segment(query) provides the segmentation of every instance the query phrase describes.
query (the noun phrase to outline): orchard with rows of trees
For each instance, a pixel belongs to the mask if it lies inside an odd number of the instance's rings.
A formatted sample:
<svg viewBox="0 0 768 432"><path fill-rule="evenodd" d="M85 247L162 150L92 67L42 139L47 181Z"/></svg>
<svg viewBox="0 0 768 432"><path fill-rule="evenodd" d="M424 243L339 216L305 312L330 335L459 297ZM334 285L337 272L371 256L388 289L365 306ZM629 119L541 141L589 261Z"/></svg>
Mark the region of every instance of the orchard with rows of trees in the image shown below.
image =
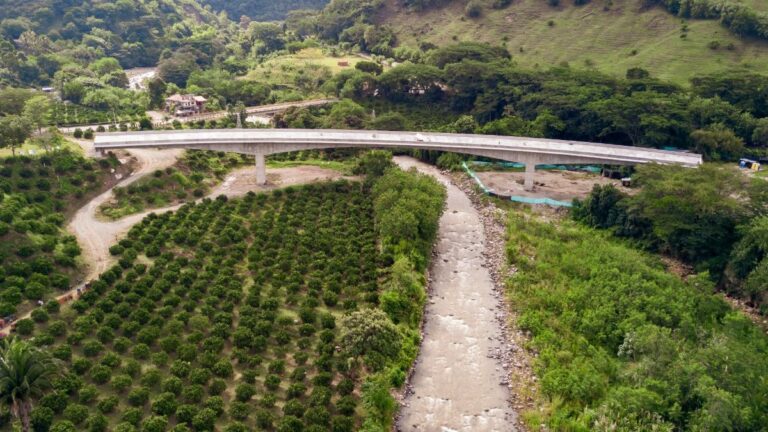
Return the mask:
<svg viewBox="0 0 768 432"><path fill-rule="evenodd" d="M99 277L74 303L65 307L52 300L16 325L16 333L52 355L65 366L28 415L34 431L165 431L244 431L248 430L317 431L389 430L396 404L388 389L401 386L417 352L421 311L426 294L423 276L445 197L444 188L430 177L393 168L388 152L375 152L362 156L358 171L366 176L365 183L341 181L295 187L229 200L224 196L182 206L178 211L151 215L132 228L124 239L109 249L119 262ZM0 416L8 428L12 412Z"/></svg>
<svg viewBox="0 0 768 432"><path fill-rule="evenodd" d="M67 151L53 151L40 157L17 156L0 159L0 319L15 313L19 307L28 308L39 300L47 299L69 289L78 273L77 259L80 254L80 248L75 238L65 232L63 226L67 216L88 197L101 190L110 170L118 167L119 162L112 157L101 160L98 164Z"/></svg>

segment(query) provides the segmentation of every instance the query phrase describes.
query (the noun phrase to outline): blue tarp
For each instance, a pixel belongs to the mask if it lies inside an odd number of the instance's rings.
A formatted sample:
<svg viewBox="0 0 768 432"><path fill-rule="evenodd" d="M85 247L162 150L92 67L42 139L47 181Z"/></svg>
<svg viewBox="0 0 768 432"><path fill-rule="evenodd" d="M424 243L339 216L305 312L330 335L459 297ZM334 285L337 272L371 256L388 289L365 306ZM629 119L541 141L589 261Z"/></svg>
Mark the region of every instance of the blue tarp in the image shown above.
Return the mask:
<svg viewBox="0 0 768 432"><path fill-rule="evenodd" d="M571 202L560 201L548 198L536 198L517 196L511 196L510 200L514 202L518 202L530 204L539 205L543 204L558 207L573 207Z"/></svg>
<svg viewBox="0 0 768 432"><path fill-rule="evenodd" d="M550 170L569 170L584 171L596 173L600 173L602 168L592 165L558 165L544 164L542 165L536 165L537 169ZM469 162L474 165L485 166L498 166L506 168L523 168L526 166L522 163L508 162L498 162L476 161Z"/></svg>

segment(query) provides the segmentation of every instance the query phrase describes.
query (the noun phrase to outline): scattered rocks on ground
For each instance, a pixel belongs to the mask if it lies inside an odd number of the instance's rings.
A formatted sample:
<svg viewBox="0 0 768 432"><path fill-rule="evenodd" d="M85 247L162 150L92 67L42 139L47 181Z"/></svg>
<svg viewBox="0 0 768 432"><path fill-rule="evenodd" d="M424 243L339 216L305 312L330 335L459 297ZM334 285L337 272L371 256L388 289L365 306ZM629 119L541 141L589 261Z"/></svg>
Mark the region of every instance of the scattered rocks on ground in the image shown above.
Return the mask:
<svg viewBox="0 0 768 432"><path fill-rule="evenodd" d="M462 174L449 175L453 183L466 193L480 214L485 231L486 243L483 254L494 285L494 295L499 301L496 314L496 318L502 329L502 348L488 354L489 357L496 359L507 372L507 378L498 383L509 388L511 403L518 413L536 408L538 390L537 379L532 367L536 353L525 349L530 336L515 327L517 315L506 295L506 280L518 271L514 266L508 265L506 257L506 211L499 208L483 194L477 190L473 181ZM527 427L518 416L518 427L523 429Z"/></svg>

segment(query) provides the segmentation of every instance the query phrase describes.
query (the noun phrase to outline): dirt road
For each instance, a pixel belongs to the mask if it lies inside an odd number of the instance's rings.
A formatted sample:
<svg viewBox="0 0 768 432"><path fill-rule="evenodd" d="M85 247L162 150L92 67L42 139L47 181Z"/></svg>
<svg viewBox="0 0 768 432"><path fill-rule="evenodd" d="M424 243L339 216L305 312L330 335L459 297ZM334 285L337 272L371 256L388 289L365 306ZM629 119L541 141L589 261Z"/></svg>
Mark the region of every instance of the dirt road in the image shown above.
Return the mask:
<svg viewBox="0 0 768 432"><path fill-rule="evenodd" d="M435 168L408 158L396 158L396 162L403 168L416 167L419 171L432 175L447 187L447 206L441 219L431 275L429 300L425 312L424 334L420 353L410 383L410 393L406 395L397 425L398 431L517 431L514 425L516 416L510 405L508 390L506 386L507 373L499 362L489 357L492 353L500 350L504 340L500 323L496 319L497 312L502 306L500 300L494 296L494 286L483 256L485 237L480 216L466 195Z"/></svg>
<svg viewBox="0 0 768 432"><path fill-rule="evenodd" d="M83 252L82 256L88 267L86 275L86 281L92 279L105 270L110 265L108 248L115 242L116 235L124 232L145 215L135 215L113 222L102 221L96 217L98 207L105 202L112 198L112 188L93 199L77 211L67 227L70 232L76 236ZM145 175L157 170L173 165L182 151L178 150L165 151L151 150L132 150L131 154L137 158L139 168L129 177L120 183L117 187L124 187L136 181Z"/></svg>

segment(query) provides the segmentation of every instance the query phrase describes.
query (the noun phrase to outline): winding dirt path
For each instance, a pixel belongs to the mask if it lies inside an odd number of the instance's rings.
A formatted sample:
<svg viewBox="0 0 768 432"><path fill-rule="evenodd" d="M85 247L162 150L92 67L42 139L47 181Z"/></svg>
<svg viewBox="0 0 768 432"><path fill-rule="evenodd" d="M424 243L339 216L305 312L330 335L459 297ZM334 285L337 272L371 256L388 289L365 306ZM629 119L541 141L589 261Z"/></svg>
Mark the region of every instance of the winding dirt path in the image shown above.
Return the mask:
<svg viewBox="0 0 768 432"><path fill-rule="evenodd" d="M88 267L85 280L91 280L107 269L111 263L109 249L119 235L125 232L133 225L142 219L148 212L134 215L115 221L105 221L97 218L98 207L113 197L113 188L106 191L89 202L77 211L67 227L70 232L75 235L82 249L82 256ZM162 151L156 150L131 150L131 154L138 160L138 169L115 187L124 187L155 171L164 169L174 164L183 151L179 150Z"/></svg>
<svg viewBox="0 0 768 432"><path fill-rule="evenodd" d="M92 280L114 263L108 249L133 226L151 213L161 213L178 209L182 204L152 209L116 220L105 220L97 215L99 206L113 197L112 188L91 201L77 212L68 226L68 230L76 236L83 252L83 257L88 266L86 280ZM223 182L211 190L207 197L214 197L222 194L231 197L241 196L250 191L262 191L286 186L342 178L341 174L336 171L312 166L302 166L267 170L269 185L257 185L254 167L244 167L229 173ZM174 164L183 151L171 150L133 150L129 152L138 159L141 168L117 187L123 187L156 170L165 168Z"/></svg>
<svg viewBox="0 0 768 432"><path fill-rule="evenodd" d="M430 275L430 292L425 314L422 345L397 424L397 431L515 431L516 414L511 407L506 384L508 373L499 361L491 357L500 350L505 342L500 322L496 319L497 311L504 306L494 294L494 285L484 259L485 236L480 216L468 197L435 168L409 158L395 158L398 165L405 169L413 167L422 172L433 176L447 187L446 209L441 219Z"/></svg>

